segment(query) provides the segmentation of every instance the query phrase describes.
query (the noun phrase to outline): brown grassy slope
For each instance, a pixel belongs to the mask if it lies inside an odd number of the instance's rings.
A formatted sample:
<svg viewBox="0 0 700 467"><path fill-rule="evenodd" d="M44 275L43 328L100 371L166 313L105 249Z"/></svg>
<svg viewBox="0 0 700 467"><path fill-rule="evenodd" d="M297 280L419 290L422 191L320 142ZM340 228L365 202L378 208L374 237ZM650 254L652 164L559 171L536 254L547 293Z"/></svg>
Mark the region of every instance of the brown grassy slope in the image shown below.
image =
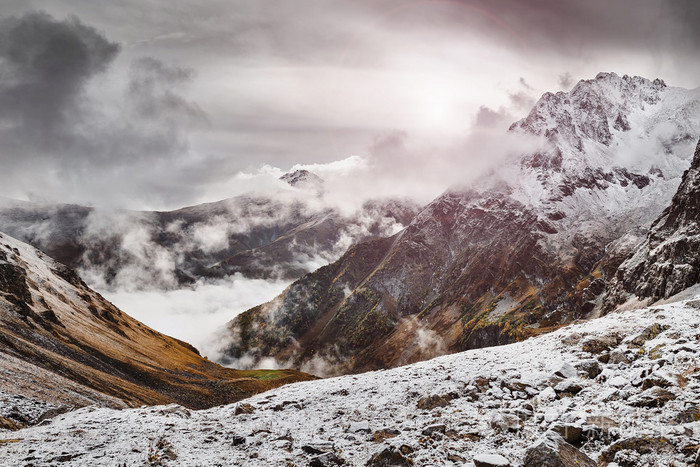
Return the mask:
<svg viewBox="0 0 700 467"><path fill-rule="evenodd" d="M311 379L309 375L291 370L284 370L261 377L256 373L224 368L200 356L191 345L157 332L125 314L98 294L87 287L74 272L32 248L0 233L0 352L13 356L31 366L48 370L94 391L121 399L129 405L177 403L193 408L204 408L236 401L246 397L287 383ZM52 384L44 378L40 384Z"/></svg>

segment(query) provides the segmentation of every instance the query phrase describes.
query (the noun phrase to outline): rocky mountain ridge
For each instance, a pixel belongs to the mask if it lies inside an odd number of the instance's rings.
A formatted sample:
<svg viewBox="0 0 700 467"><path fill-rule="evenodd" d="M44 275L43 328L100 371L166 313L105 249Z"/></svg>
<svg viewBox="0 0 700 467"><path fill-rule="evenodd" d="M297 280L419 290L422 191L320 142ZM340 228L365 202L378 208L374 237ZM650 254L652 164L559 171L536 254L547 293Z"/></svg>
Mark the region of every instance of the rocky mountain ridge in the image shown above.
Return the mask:
<svg viewBox="0 0 700 467"><path fill-rule="evenodd" d="M700 282L700 198L700 141L698 141L690 168L684 173L682 182L671 203L653 224L645 240L630 258L621 265L609 288L606 298L606 307L611 309L631 296L652 301L670 297L691 286Z"/></svg>
<svg viewBox="0 0 700 467"><path fill-rule="evenodd" d="M548 142L538 153L519 155L469 188L449 190L426 207L404 230L392 237L354 246L340 260L297 281L280 298L242 314L229 325L228 361L275 356L281 364L343 372L390 367L461 350L511 342L550 330L600 311L605 282L642 239L650 223L669 204L692 154L693 135L700 131L700 91L669 88L661 81L602 73L594 79L579 82L570 93L544 94L527 118L515 123L510 130L543 136Z"/></svg>

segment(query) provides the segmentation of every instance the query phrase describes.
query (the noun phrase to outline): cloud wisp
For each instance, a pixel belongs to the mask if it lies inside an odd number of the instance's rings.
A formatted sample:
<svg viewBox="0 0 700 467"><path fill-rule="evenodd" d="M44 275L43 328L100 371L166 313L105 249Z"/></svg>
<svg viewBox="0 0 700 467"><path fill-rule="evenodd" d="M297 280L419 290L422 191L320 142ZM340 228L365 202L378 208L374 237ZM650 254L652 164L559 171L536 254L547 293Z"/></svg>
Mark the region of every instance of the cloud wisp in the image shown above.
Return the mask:
<svg viewBox="0 0 700 467"><path fill-rule="evenodd" d="M106 204L120 205L126 193L156 199L174 183L179 183L185 198L188 192L186 166L192 164L189 137L191 131L207 123L206 116L198 106L184 97L182 91L194 77L193 70L165 64L157 59L148 57L136 59L130 66L125 83L120 84L118 97L101 92L101 87L109 88L109 71L121 48L92 27L84 24L76 16L59 21L45 13L29 13L19 17L0 19L0 62L4 69L0 77L0 134L4 147L0 157L4 169L0 174L0 181L6 194L46 201L96 200Z"/></svg>

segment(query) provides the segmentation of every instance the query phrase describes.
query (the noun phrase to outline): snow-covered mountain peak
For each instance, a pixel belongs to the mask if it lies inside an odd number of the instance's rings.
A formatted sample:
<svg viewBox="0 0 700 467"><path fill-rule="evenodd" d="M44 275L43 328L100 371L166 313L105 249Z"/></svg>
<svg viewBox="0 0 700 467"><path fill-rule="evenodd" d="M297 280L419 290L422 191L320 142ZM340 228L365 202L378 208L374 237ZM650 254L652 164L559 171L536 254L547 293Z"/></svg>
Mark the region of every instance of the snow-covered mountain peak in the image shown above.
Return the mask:
<svg viewBox="0 0 700 467"><path fill-rule="evenodd" d="M570 92L545 93L539 100L526 118L514 123L511 129L520 129L538 135L544 136L556 143L567 142L580 152L584 150L583 139L592 139L606 146L610 145L614 133L628 131L632 128L627 116L633 112L643 110L658 103L661 99L661 95L666 86L662 80L651 80L637 76L631 77L627 75L620 77L614 73L600 73L593 79L579 81Z"/></svg>
<svg viewBox="0 0 700 467"><path fill-rule="evenodd" d="M322 188L324 184L324 180L314 173L304 169L300 169L285 174L280 177L280 180L284 181L293 186L299 188L307 188L318 189Z"/></svg>
<svg viewBox="0 0 700 467"><path fill-rule="evenodd" d="M663 192L663 204L652 203L657 212L668 202L689 162L689 156L700 126L700 89L691 90L669 87L660 79L651 80L636 76L619 76L614 73L600 73L593 79L580 81L571 92L544 93L527 117L511 125L511 131L545 137L546 143L540 151L522 156L519 167L514 165L503 176L512 187L511 196L527 206L538 207L544 204L564 204L556 209L571 215L569 205L602 207L603 211L596 210L595 217L617 210L621 206L638 205L623 200L646 202L651 193ZM591 197L587 202L580 197Z"/></svg>

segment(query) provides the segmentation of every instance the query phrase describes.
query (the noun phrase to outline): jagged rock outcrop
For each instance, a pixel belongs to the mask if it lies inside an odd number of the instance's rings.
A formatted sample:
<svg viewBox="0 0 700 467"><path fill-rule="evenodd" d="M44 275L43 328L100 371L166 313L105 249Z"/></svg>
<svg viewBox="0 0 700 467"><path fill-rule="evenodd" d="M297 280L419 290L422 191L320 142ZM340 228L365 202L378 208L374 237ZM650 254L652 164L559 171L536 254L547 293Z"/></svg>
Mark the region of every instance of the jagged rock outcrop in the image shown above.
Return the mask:
<svg viewBox="0 0 700 467"><path fill-rule="evenodd" d="M545 94L527 117L511 126L511 133L544 140L541 150L511 159L467 189L451 189L428 205L404 231L389 239L358 245L332 265L300 280L276 300L242 314L229 325L230 343L225 351L229 362L246 355L254 361L272 356L289 365L307 365L310 371L335 366L334 371L356 371L400 365L448 352L507 343L550 330L599 309L605 282L643 237L645 229L669 202L688 163L688 149L700 110L700 93L666 87L662 81L604 73L591 80L579 82L570 93ZM656 147L655 151L630 160L629 144L640 139ZM659 143L655 129L673 116L673 127Z"/></svg>
<svg viewBox="0 0 700 467"><path fill-rule="evenodd" d="M671 203L652 225L645 241L619 268L606 298L606 307L610 309L622 302L631 295L643 299L656 300L669 297L687 288L700 282L700 141L698 141L691 166L684 174L682 181Z"/></svg>
<svg viewBox="0 0 700 467"><path fill-rule="evenodd" d="M104 405L115 407L176 403L194 408L204 408L231 402L289 382L311 379L309 375L291 370L263 375L224 368L200 356L197 350L186 343L159 333L123 313L97 293L88 288L74 271L52 260L39 251L4 234L0 234L0 375L0 394L10 394L67 406Z"/></svg>

